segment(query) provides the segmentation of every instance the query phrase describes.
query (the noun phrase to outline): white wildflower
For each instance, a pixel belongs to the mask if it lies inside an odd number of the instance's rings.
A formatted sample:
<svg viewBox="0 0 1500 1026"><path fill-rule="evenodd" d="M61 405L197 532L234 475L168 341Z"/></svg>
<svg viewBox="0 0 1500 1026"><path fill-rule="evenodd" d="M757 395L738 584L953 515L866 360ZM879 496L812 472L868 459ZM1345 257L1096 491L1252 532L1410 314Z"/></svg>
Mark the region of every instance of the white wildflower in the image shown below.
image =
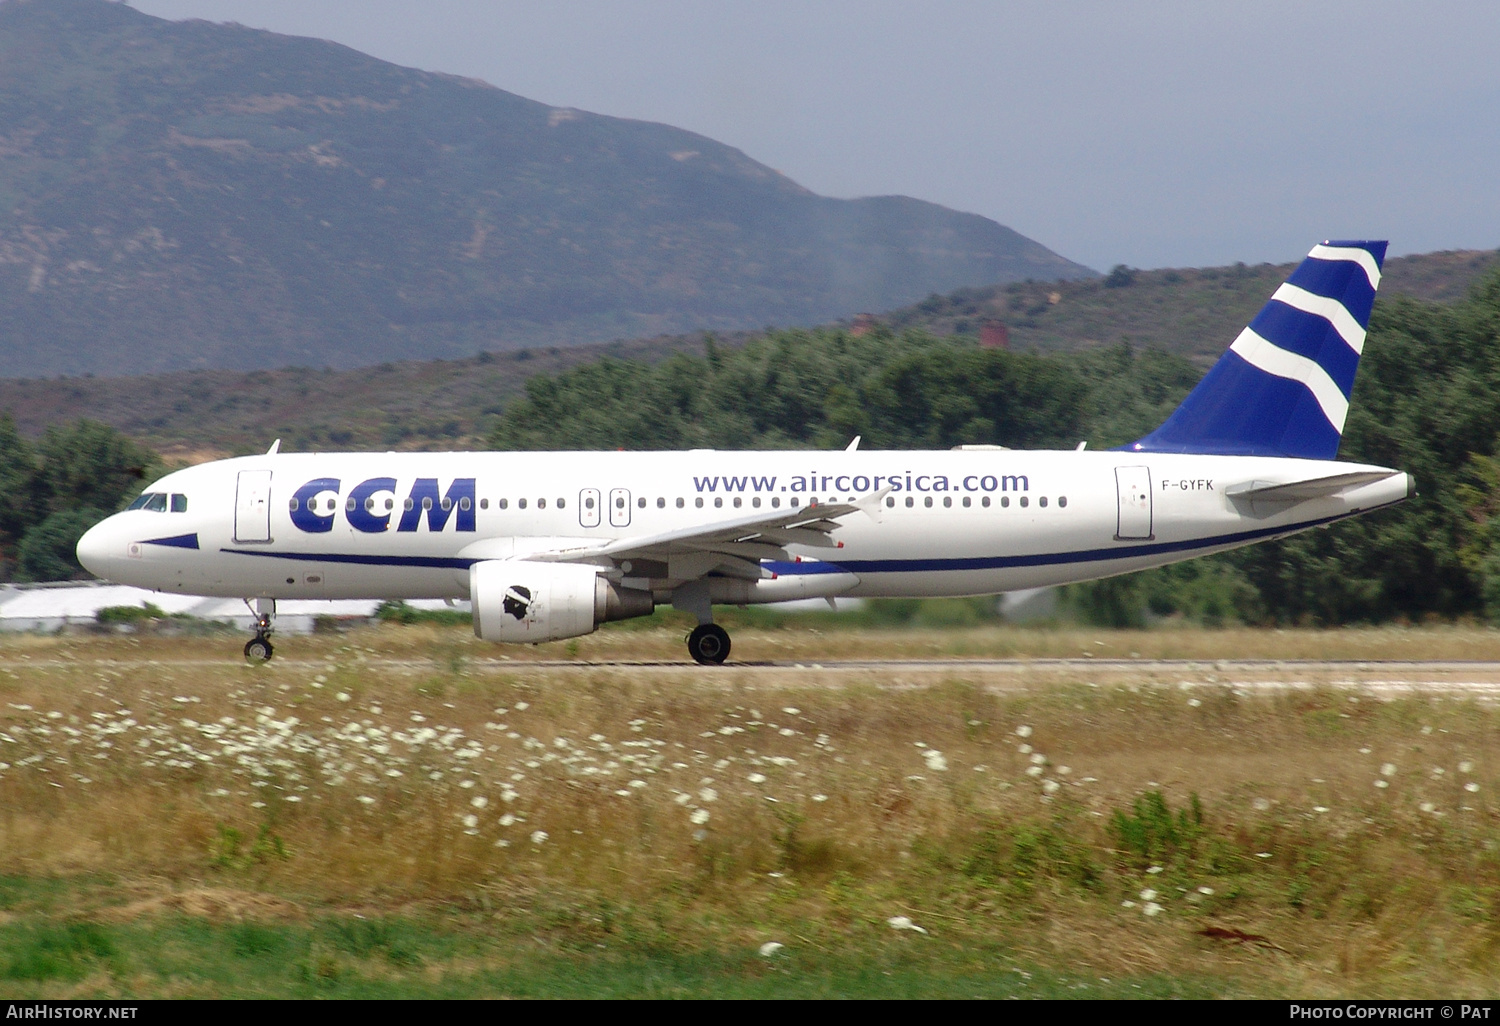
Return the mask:
<svg viewBox="0 0 1500 1026"><path fill-rule="evenodd" d="M690 817L690 822L694 825L700 826L706 823L710 818L710 814L708 810L704 809L695 809Z"/></svg>
<svg viewBox="0 0 1500 1026"><path fill-rule="evenodd" d="M783 949L785 945L779 942L771 941L760 946L758 952L761 957L767 958L771 957Z"/></svg>
<svg viewBox="0 0 1500 1026"><path fill-rule="evenodd" d="M1026 738L1031 736L1033 731L1031 727L1027 725L1021 725L1016 728L1015 733L1018 737Z"/></svg>
<svg viewBox="0 0 1500 1026"><path fill-rule="evenodd" d="M1380 772L1383 777L1393 777L1397 771L1397 768L1395 764L1389 762L1382 764Z"/></svg>
<svg viewBox="0 0 1500 1026"><path fill-rule="evenodd" d="M747 778L748 782L758 785L764 783L767 779L765 775L758 773L752 773Z"/></svg>
<svg viewBox="0 0 1500 1026"><path fill-rule="evenodd" d="M925 935L929 931L914 923L908 916L896 916L888 919L887 922L894 930L904 930L917 932Z"/></svg>
<svg viewBox="0 0 1500 1026"><path fill-rule="evenodd" d="M530 835L530 839L533 844L538 846L542 844L548 839L549 835L546 831L540 830L536 830ZM521 703L518 703L518 708L521 708Z"/></svg>

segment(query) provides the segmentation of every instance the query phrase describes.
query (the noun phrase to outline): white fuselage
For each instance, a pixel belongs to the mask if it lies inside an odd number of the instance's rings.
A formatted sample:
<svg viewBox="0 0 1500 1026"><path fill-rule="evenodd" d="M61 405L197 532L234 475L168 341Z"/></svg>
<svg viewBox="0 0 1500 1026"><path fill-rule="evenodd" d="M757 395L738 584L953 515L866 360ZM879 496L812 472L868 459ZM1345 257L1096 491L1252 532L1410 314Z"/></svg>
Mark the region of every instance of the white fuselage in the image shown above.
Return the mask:
<svg viewBox="0 0 1500 1026"><path fill-rule="evenodd" d="M89 570L114 581L168 592L254 598L468 598L472 564L735 520L763 511L860 500L876 511L844 515L831 536L840 548L789 546L789 560L762 561L763 579L716 585L713 601L770 602L813 596L917 597L989 594L1103 577L1177 561L1307 529L1402 500L1413 490L1409 475L1376 467L1268 457L984 449L944 451L629 452L270 454L204 464L170 474L148 488L168 500L114 515L85 535L78 552ZM612 570L627 586L650 590L660 602L705 571L686 554L635 566L627 561ZM1362 471L1380 479L1318 497L1258 503L1232 495L1235 490Z"/></svg>

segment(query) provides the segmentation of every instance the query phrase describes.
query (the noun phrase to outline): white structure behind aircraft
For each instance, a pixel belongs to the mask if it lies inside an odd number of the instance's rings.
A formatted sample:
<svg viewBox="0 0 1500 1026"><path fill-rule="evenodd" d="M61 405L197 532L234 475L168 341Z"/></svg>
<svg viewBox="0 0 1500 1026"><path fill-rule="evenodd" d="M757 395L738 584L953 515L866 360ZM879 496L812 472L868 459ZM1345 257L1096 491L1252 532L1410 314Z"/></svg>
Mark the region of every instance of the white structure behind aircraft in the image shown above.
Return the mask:
<svg viewBox="0 0 1500 1026"><path fill-rule="evenodd" d="M210 463L169 474L79 541L79 561L101 578L169 592L253 600L261 617L246 656L267 659L276 600L311 598L472 598L475 634L499 642L541 642L587 634L605 621L643 616L666 602L697 616L688 649L700 663L723 662L730 638L712 619L712 606L823 597L912 597L990 594L1110 576L1284 536L1398 502L1415 491L1410 475L1386 468L1334 463L1385 251L1384 242L1336 242L1315 248L1179 408L1155 432L1117 451L1019 451L976 445L947 451L617 452L302 454L278 452Z"/></svg>

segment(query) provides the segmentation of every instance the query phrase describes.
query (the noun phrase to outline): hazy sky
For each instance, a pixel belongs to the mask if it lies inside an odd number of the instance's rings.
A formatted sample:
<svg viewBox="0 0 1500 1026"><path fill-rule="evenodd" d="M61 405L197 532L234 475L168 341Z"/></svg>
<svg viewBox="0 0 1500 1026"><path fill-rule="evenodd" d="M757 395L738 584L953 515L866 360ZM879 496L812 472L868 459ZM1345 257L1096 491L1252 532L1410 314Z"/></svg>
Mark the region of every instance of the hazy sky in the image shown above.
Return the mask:
<svg viewBox="0 0 1500 1026"><path fill-rule="evenodd" d="M172 19L195 17L330 39L398 64L468 76L549 104L672 124L732 145L821 194L840 197L900 193L992 217L1068 257L1102 270L1119 263L1145 267L1293 261L1325 237L1391 239L1393 254L1500 245L1500 4L1489 2L1067 2L816 0L575 0L131 0L137 10Z"/></svg>

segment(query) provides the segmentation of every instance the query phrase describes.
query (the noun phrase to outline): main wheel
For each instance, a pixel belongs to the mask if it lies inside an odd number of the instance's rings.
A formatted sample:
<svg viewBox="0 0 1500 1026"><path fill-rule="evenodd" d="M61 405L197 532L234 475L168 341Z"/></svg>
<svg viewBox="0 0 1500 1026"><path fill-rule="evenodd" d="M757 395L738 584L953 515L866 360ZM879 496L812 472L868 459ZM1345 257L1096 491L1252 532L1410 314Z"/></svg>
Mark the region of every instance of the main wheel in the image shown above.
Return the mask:
<svg viewBox="0 0 1500 1026"><path fill-rule="evenodd" d="M247 642L244 648L244 654L246 659L252 662L265 662L271 660L273 653L273 647L268 639L263 637L256 637Z"/></svg>
<svg viewBox="0 0 1500 1026"><path fill-rule="evenodd" d="M689 636L687 644L691 655L698 663L706 665L718 665L724 662L730 651L730 637L723 628L715 624L703 624L695 628Z"/></svg>

